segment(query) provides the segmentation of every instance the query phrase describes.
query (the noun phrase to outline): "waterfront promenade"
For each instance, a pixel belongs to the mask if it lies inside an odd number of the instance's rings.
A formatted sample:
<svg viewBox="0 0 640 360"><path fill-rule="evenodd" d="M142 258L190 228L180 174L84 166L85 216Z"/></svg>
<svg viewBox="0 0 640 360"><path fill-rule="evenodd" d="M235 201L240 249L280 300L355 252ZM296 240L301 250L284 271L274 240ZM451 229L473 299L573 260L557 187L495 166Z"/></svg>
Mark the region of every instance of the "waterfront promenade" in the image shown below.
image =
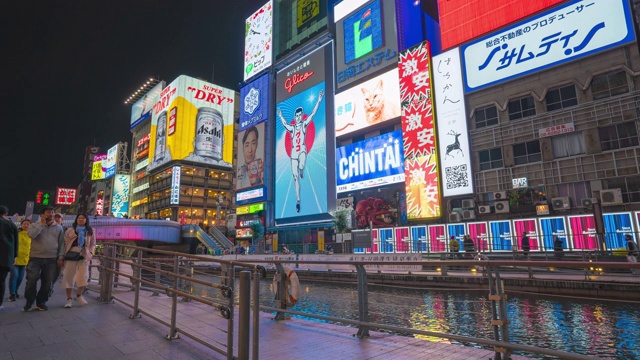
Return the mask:
<svg viewBox="0 0 640 360"><path fill-rule="evenodd" d="M222 355L184 336L174 340L166 340L167 327L144 316L136 320L129 319L131 309L119 303L104 304L97 299L97 293L91 291L85 296L90 304L64 309L65 297L58 284L47 311L22 312L23 299L13 302L4 302L5 309L0 310L0 360L105 359L225 359ZM260 338L259 359L491 359L494 352L488 350L445 343L437 343L410 337L398 336L372 331L369 338L362 339L352 336L358 331L354 328L298 319L274 321L271 313L260 313ZM212 308L197 302L187 302L179 305L178 326L216 341L215 334L224 332L227 323L213 312ZM152 296L147 293L140 297L140 307L167 321L170 317L171 298L163 294ZM133 300L133 292L118 291L118 298ZM513 360L527 358L513 355ZM233 346L237 348L237 337ZM95 284L89 287L97 288Z"/></svg>

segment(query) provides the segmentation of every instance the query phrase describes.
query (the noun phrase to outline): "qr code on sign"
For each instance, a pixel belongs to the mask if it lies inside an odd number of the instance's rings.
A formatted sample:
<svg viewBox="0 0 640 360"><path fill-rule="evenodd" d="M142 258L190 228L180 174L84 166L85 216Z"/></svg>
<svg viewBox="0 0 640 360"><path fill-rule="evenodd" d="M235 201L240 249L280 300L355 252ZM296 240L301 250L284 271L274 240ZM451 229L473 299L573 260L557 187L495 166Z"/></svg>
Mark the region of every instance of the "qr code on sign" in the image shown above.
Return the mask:
<svg viewBox="0 0 640 360"><path fill-rule="evenodd" d="M459 166L445 167L445 181L447 189L451 189L469 186L469 182L467 169L467 165L465 164Z"/></svg>

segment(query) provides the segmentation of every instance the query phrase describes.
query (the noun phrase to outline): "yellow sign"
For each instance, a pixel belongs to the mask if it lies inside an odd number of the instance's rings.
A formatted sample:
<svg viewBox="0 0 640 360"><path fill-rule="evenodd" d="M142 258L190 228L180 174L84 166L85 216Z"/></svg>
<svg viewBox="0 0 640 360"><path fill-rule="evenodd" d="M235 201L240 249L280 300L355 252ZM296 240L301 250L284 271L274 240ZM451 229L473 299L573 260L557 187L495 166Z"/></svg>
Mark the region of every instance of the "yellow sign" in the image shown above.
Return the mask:
<svg viewBox="0 0 640 360"><path fill-rule="evenodd" d="M549 206L548 204L545 204L541 205L536 205L536 211L537 215L548 215L549 213Z"/></svg>
<svg viewBox="0 0 640 360"><path fill-rule="evenodd" d="M99 180L104 179L105 174L102 170L102 161L98 161L93 163L92 167L91 180Z"/></svg>
<svg viewBox="0 0 640 360"><path fill-rule="evenodd" d="M249 206L241 206L236 208L236 214L239 215L249 214Z"/></svg>
<svg viewBox="0 0 640 360"><path fill-rule="evenodd" d="M320 12L320 0L298 0L297 5L297 26L298 28L302 26L309 21L316 17Z"/></svg>
<svg viewBox="0 0 640 360"><path fill-rule="evenodd" d="M325 248L325 234L324 230L319 230L318 233L318 250L324 250Z"/></svg>
<svg viewBox="0 0 640 360"><path fill-rule="evenodd" d="M233 158L234 120L234 111L235 91L193 78L182 75L166 87L155 100L152 113L149 149L149 160L148 171L174 160L186 160L198 163L232 168Z"/></svg>

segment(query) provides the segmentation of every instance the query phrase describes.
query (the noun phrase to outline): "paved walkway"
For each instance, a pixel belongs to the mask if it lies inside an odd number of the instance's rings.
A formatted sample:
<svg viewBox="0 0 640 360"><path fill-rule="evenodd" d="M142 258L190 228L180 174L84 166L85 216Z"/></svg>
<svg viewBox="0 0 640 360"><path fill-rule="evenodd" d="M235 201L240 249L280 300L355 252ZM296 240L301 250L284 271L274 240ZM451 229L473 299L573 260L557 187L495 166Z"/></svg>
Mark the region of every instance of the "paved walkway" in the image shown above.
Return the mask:
<svg viewBox="0 0 640 360"><path fill-rule="evenodd" d="M132 309L120 303L105 304L97 300L97 294L92 292L84 296L90 304L69 309L62 308L65 302L64 292L57 283L54 295L48 302L49 311L22 312L23 299L13 302L4 301L5 308L0 311L0 360L105 359L225 359L220 354L183 335L179 339L170 341L164 337L169 331L168 327L145 316L134 320L128 319ZM354 337L356 329L347 327L298 319L274 322L272 314L260 313L260 359L438 359L491 359L493 352L486 350L445 343L436 343L424 340L375 332L365 339ZM196 302L178 303L178 327L221 348L226 344L226 322L210 307ZM170 319L171 298L163 294L153 297L143 291L140 298L141 308L166 321ZM132 304L133 292L116 293L120 299ZM237 354L237 335L234 346ZM515 355L512 359L526 359Z"/></svg>

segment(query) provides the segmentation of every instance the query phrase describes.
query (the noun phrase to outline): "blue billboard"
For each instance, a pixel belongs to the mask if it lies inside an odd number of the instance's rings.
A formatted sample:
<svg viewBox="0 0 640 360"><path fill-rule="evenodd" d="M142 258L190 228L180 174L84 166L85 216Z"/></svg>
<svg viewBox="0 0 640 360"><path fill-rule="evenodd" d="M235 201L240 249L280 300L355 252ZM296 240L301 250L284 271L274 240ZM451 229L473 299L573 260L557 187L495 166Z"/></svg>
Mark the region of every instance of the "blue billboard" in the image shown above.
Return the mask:
<svg viewBox="0 0 640 360"><path fill-rule="evenodd" d="M239 131L244 130L256 124L267 120L269 116L269 89L270 77L268 72L240 89L241 109L239 119Z"/></svg>
<svg viewBox="0 0 640 360"><path fill-rule="evenodd" d="M569 242L568 241L568 233L564 217L551 217L547 218L539 218L540 226L540 233L542 242L544 249L542 250L553 250L554 246L553 241L556 236L562 241L563 247L564 249L568 249Z"/></svg>
<svg viewBox="0 0 640 360"><path fill-rule="evenodd" d="M404 165L404 153L402 143L402 130L392 132L341 147L336 150L336 167L337 189L338 193L396 183L401 183L405 182Z"/></svg>
<svg viewBox="0 0 640 360"><path fill-rule="evenodd" d="M512 250L512 234L511 223L508 219L503 221L493 221L489 222L489 224L491 235L490 239L491 246L491 250L495 251L498 250Z"/></svg>
<svg viewBox="0 0 640 360"><path fill-rule="evenodd" d="M592 0L588 1L574 0L514 24L499 31L478 39L461 47L465 77L465 91L469 92L478 90L527 75L554 66L595 54L614 47L633 42L635 37L629 0Z"/></svg>
<svg viewBox="0 0 640 360"><path fill-rule="evenodd" d="M626 243L625 236L628 234L635 238L635 233L633 227L632 212L624 212L622 213L615 213L603 214L603 219L605 230L605 241L607 249L626 248Z"/></svg>

